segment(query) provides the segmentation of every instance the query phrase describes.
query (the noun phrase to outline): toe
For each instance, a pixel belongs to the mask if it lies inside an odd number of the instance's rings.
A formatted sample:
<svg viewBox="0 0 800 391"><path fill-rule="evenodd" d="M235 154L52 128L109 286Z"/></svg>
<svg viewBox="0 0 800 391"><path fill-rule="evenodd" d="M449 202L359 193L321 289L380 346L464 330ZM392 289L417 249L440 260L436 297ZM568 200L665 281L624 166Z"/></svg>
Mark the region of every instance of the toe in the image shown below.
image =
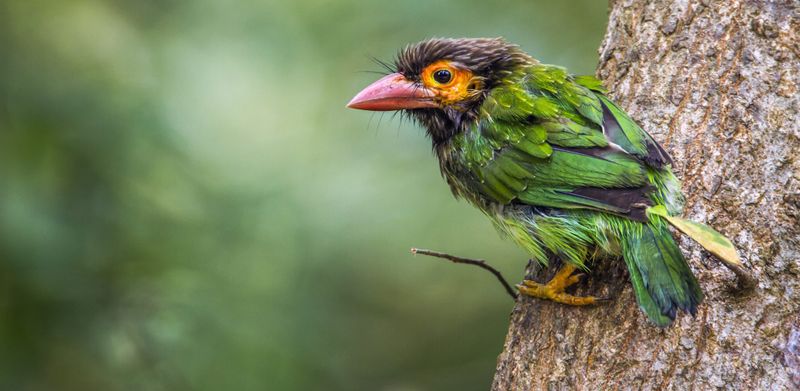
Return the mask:
<svg viewBox="0 0 800 391"><path fill-rule="evenodd" d="M570 286L580 281L585 275L586 274L580 273L578 274L572 275L568 278L566 282L566 286Z"/></svg>
<svg viewBox="0 0 800 391"><path fill-rule="evenodd" d="M556 295L555 301L565 304L569 305L578 306L582 306L596 304L598 300L595 297L591 296L582 297L564 294Z"/></svg>
<svg viewBox="0 0 800 391"><path fill-rule="evenodd" d="M518 284L517 287L523 286L528 287L538 287L542 285L532 280L530 280L524 279L521 284Z"/></svg>
<svg viewBox="0 0 800 391"><path fill-rule="evenodd" d="M517 287L520 293L527 296L535 297L545 299L550 299L551 295L547 287L533 281L527 280L523 280L522 284L518 284Z"/></svg>

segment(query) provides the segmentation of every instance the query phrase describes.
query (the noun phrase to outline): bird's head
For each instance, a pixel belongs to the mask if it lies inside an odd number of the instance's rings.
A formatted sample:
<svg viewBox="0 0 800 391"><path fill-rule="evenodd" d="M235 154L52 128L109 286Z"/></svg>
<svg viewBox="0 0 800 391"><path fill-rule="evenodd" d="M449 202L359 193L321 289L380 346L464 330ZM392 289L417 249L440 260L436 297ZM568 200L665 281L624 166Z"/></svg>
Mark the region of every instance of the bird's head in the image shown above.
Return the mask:
<svg viewBox="0 0 800 391"><path fill-rule="evenodd" d="M376 111L388 111L405 110L425 127L435 143L441 143L459 132L471 121L477 120L479 107L488 92L495 86L507 79L515 69L535 61L516 46L500 38L464 38L460 39L431 39L407 46L399 52L394 65L394 71L365 88L348 103L349 108Z"/></svg>

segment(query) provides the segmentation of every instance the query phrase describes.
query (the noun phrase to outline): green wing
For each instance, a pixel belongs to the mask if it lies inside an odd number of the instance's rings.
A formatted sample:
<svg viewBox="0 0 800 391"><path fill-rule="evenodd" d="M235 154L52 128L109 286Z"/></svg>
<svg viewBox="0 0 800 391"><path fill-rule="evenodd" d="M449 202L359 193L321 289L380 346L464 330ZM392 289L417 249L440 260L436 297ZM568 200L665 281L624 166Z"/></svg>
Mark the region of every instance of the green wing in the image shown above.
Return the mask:
<svg viewBox="0 0 800 391"><path fill-rule="evenodd" d="M599 93L599 85L592 84L590 79L573 79L561 68L549 66L536 66L517 76L517 81L492 89L481 108L481 121L461 139L460 147L468 149L465 155L471 171L477 179L476 186L483 195L503 204L514 202L540 207L568 209L590 209L622 215L637 220L646 221L644 210L651 202L648 196L651 189L648 177L648 136L620 110ZM603 132L613 125L615 133Z"/></svg>
<svg viewBox="0 0 800 391"><path fill-rule="evenodd" d="M647 201L648 178L646 170L640 162L627 153L609 147L577 148L564 148L546 141L538 143L528 137L515 142L509 142L495 153L493 159L473 170L479 180L478 187L482 193L500 203L507 204L513 201L536 206L569 209L593 209L627 216L633 213L634 203L640 202L643 206L636 212L640 220Z"/></svg>
<svg viewBox="0 0 800 391"><path fill-rule="evenodd" d="M671 157L655 140L614 103L604 96L605 90L597 86L600 82L592 77L584 76L576 79L576 83L595 92L597 97L601 103L603 114L603 120L601 124L604 132L610 141L618 145L626 151L645 161L650 167L661 168L667 164L672 164Z"/></svg>

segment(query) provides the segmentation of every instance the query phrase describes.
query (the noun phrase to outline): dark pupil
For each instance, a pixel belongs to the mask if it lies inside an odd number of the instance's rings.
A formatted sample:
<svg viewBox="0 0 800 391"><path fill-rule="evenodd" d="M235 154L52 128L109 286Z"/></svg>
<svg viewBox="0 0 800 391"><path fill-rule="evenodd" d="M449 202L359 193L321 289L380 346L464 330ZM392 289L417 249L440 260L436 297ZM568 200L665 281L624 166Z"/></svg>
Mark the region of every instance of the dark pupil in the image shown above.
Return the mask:
<svg viewBox="0 0 800 391"><path fill-rule="evenodd" d="M434 80L439 83L441 84L445 84L447 83L451 80L452 76L450 71L443 69L441 70L437 70L433 75Z"/></svg>

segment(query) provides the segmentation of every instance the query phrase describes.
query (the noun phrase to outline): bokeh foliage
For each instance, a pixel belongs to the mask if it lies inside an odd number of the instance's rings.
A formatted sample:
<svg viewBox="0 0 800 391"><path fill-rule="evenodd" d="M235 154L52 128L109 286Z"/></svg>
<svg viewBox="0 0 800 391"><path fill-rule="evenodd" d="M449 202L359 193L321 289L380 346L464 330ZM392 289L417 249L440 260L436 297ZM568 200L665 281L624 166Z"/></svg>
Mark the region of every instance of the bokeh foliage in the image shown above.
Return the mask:
<svg viewBox="0 0 800 391"><path fill-rule="evenodd" d="M592 73L605 20L605 1L330 1L322 0L290 1L12 0L0 3L0 390L354 390L463 390L488 388L512 303L490 275L471 268L408 254L413 245L490 259L513 280L520 279L526 256L499 238L487 220L468 205L452 201L421 130L396 118L343 109L348 99L381 70L369 56L389 60L401 45L432 36L506 36L545 62L563 64L578 73Z"/></svg>

